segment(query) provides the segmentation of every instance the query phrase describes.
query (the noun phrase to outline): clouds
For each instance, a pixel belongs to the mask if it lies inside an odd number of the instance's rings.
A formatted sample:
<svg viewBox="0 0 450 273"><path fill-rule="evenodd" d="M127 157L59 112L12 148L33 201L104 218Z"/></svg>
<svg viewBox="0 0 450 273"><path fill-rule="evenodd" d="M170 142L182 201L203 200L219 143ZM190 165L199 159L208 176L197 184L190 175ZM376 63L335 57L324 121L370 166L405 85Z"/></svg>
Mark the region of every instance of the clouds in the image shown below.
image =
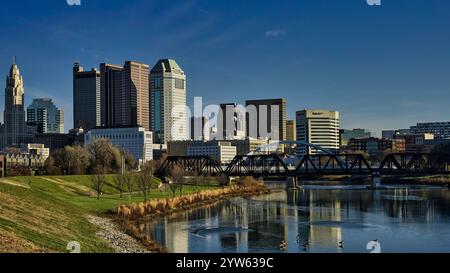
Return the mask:
<svg viewBox="0 0 450 273"><path fill-rule="evenodd" d="M265 32L265 37L268 38L274 38L288 34L287 33L287 31L283 29L278 29L274 30L269 30Z"/></svg>

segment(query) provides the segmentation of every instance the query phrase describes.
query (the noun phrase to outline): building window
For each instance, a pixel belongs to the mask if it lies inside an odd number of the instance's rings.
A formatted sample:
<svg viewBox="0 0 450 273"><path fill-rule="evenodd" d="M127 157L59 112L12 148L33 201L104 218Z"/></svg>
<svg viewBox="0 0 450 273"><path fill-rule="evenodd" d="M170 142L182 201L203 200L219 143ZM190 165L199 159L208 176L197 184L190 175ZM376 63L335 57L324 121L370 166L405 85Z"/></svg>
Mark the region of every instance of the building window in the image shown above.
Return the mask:
<svg viewBox="0 0 450 273"><path fill-rule="evenodd" d="M175 88L180 89L184 89L185 87L185 81L181 79L175 79Z"/></svg>
<svg viewBox="0 0 450 273"><path fill-rule="evenodd" d="M153 82L154 86L154 88L159 88L157 89L163 88L163 78L161 77L155 77Z"/></svg>

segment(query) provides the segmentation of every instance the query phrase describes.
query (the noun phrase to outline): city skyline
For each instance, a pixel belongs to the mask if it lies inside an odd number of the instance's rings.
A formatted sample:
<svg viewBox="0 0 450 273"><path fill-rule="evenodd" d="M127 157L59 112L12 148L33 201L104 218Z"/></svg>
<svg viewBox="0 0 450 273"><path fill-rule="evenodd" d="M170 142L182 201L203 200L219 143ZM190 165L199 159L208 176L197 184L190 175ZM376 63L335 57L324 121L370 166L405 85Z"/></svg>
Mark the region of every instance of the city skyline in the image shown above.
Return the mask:
<svg viewBox="0 0 450 273"><path fill-rule="evenodd" d="M262 1L256 6L233 1L227 8L222 2L211 3L188 1L182 4L139 1L128 1L125 13L123 4L112 1L104 11L104 3L86 1L79 7L70 7L63 1L41 1L37 3L26 3L33 11L18 15L6 13L7 10L17 10L25 3L7 3L1 14L3 37L18 41L15 45L4 41L0 53L0 66L5 77L13 55L17 55L25 80L26 100L25 105L29 105L34 98L51 97L65 110L66 131L72 128L72 64L78 60L85 68L96 67L100 62L119 63L128 58L152 64L161 58L175 58L189 77L187 85L188 105L192 104L193 96L202 96L206 104L217 104L224 101L235 101L243 105L247 99L263 99L284 96L287 101L287 119L294 119L297 110L318 108L338 110L341 114L341 128L365 128L379 135L382 129L408 128L418 122L448 121L450 110L440 107L442 100L450 99L449 80L445 73L450 54L446 49L450 44L447 28L450 3L439 1L405 1L387 2L379 7L368 6L365 1L323 5L324 1L290 1L280 4ZM93 15L104 16L107 23L116 15L124 19L117 26L113 21L110 29L119 28L117 38L107 35L112 32L97 25L88 31L89 20L70 20L74 17L87 18ZM156 36L161 35L161 28L166 35L157 40L136 36L141 27L129 32L119 31L143 23L148 26L147 16L137 17L154 13L159 20L151 20L151 29ZM135 38L137 42L125 45L117 41L124 38ZM106 40L101 44L94 42L94 34L103 31L98 40ZM41 69L42 65L56 68L51 74ZM260 24L266 16L270 16L272 24ZM245 18L251 7L255 13L251 18ZM36 24L36 34L28 30L31 24ZM35 47L29 47L31 40L40 41ZM350 42L348 37L360 37ZM235 48L229 46L237 43L241 46ZM227 18L233 14L234 23ZM278 53L265 55L266 51ZM174 28L163 28L172 24Z"/></svg>
<svg viewBox="0 0 450 273"><path fill-rule="evenodd" d="M334 253L345 258L352 254L370 255L450 253L450 108L445 106L450 99L450 0L51 0L27 1L4 1L0 10L0 76L3 80L0 113L0 254L80 253L105 255L119 253L143 256L149 264L183 272L248 271L288 272L305 265L302 259L310 260L311 255ZM342 263L331 262L331 267L339 271ZM313 261L312 266L321 267L323 262ZM408 262L396 259L403 267Z"/></svg>

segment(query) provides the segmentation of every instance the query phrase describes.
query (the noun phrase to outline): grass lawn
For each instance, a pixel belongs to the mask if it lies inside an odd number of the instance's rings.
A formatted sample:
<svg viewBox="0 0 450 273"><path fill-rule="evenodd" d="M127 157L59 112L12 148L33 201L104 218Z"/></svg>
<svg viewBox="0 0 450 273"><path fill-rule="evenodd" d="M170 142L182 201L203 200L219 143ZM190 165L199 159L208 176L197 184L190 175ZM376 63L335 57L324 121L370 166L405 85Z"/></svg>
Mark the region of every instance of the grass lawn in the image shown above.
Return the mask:
<svg viewBox="0 0 450 273"><path fill-rule="evenodd" d="M95 192L90 189L90 176L43 176L41 177L15 177L0 179L0 252L64 252L69 241L77 241L81 243L83 252L108 252L112 251L106 243L95 236L96 227L89 223L85 216L87 214L104 213L115 208L119 205L143 201L143 195L135 188L131 197L126 192L121 199L118 190L114 185L114 176L108 176L108 182L104 187L102 195L98 201ZM193 186L185 185L182 194L186 194L207 189L215 188L218 186ZM157 189L152 189L148 198L160 198L165 196ZM168 197L172 196L172 192L166 192Z"/></svg>

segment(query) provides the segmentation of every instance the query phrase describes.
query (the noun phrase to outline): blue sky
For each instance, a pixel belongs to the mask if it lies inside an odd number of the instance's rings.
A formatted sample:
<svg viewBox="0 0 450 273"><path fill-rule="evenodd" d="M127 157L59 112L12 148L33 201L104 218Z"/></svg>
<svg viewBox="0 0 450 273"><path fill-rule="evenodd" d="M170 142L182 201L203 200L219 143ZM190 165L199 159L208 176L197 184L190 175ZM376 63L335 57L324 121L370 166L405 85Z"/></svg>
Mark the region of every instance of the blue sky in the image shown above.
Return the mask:
<svg viewBox="0 0 450 273"><path fill-rule="evenodd" d="M205 104L235 101L242 104L247 99L285 97L288 102L288 118L294 118L296 110L308 108L327 108L341 111L341 128L366 128L376 132L385 129L408 127L417 122L450 120L450 0L382 0L382 6L368 6L365 0L295 0L291 1L237 0L182 0L178 1L134 0L81 0L81 7L69 7L64 0L19 0L3 1L0 10L0 77L5 78L12 60L12 55L16 55L24 78L27 106L35 97L52 97L65 111L66 131L72 127L72 64L78 59L85 68L98 67L99 62L122 63L126 60L138 60L154 65L159 58L175 58L188 75L188 99L191 104L194 96L202 96ZM0 99L3 110L3 94Z"/></svg>

